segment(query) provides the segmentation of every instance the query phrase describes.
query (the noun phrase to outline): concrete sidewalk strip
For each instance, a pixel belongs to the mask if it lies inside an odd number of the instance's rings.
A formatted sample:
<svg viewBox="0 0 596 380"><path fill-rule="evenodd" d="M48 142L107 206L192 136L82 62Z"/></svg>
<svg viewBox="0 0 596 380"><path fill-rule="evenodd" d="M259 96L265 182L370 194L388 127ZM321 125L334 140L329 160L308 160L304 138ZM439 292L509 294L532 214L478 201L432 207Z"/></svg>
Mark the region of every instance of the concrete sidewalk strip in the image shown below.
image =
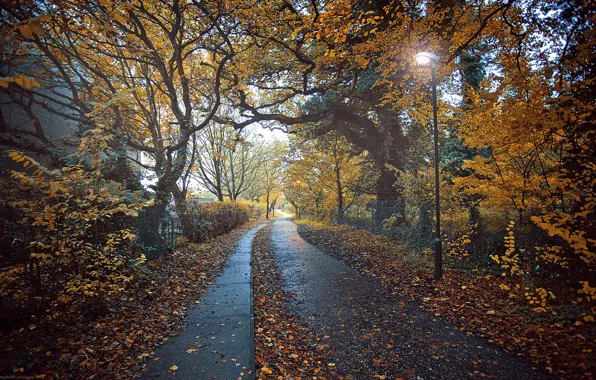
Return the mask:
<svg viewBox="0 0 596 380"><path fill-rule="evenodd" d="M261 224L245 234L235 247L234 252L228 260L226 268L209 288L196 307L189 311L187 325L179 336L172 339L157 349L155 356L159 358L157 364L148 364L148 372L141 377L147 379L172 377L171 367L176 365L175 379L221 379L225 380L254 378L255 369L254 356L254 324L251 259L252 241L255 235L265 224Z"/></svg>

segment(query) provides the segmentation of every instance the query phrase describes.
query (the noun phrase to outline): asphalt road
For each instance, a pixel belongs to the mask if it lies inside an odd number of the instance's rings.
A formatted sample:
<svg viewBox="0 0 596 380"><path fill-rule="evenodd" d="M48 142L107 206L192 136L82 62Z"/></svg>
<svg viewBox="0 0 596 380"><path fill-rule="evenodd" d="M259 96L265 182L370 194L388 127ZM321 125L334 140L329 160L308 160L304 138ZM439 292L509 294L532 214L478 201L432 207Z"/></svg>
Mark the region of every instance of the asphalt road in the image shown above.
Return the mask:
<svg viewBox="0 0 596 380"><path fill-rule="evenodd" d="M284 284L284 290L294 293L290 307L299 319L327 338L323 341L329 345L337 371L342 375L350 375L357 379L392 378L434 379L492 378L505 379L540 379L546 377L533 371L531 367L497 347L481 339L468 335L445 323L418 305L406 302L399 297L399 289L390 291L306 242L297 233L296 225L286 217L274 221L271 238L273 247Z"/></svg>

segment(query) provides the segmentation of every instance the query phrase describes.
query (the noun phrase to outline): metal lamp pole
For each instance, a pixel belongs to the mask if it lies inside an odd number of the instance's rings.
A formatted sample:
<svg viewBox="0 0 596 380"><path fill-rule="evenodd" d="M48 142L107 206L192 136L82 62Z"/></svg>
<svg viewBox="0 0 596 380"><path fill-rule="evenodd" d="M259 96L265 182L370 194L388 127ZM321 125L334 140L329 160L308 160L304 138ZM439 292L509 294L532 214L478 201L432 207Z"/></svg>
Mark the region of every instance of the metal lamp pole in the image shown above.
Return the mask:
<svg viewBox="0 0 596 380"><path fill-rule="evenodd" d="M433 114L434 153L435 190L435 211L436 223L435 230L436 234L435 238L434 275L435 280L440 280L442 276L442 246L440 224L440 218L439 167L438 123L437 116L437 102L436 79L436 67L439 57L432 53L423 52L416 55L416 59L419 64L426 66L430 65L432 76L432 92Z"/></svg>

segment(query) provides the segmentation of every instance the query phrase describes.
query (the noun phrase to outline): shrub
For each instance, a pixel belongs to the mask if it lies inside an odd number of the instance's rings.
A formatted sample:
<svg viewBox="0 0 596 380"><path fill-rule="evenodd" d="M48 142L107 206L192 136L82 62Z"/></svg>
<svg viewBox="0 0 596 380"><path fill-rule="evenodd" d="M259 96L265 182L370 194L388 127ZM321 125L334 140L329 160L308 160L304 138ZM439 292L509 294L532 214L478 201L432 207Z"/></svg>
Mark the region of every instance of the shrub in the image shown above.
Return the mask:
<svg viewBox="0 0 596 380"><path fill-rule="evenodd" d="M19 216L17 221L21 232L26 231L27 235L20 235L24 242L17 258L12 257L10 264L0 270L0 304L9 315L8 309L27 309L32 319L46 321L60 317L60 312L67 303L70 309L102 305L107 298L123 289L135 273L130 269L145 259L135 251L133 242L135 235L129 227L131 220L147 203L138 193L125 190L122 185L101 178L99 171L87 171L80 165L73 165L57 170L49 170L34 160L16 152L10 152L11 158L23 164L26 172L13 172L11 182L2 184L1 205L12 209Z"/></svg>
<svg viewBox="0 0 596 380"><path fill-rule="evenodd" d="M267 204L264 202L253 202L245 200L238 200L238 204L242 205L248 208L250 220L257 220L261 218L266 212Z"/></svg>
<svg viewBox="0 0 596 380"><path fill-rule="evenodd" d="M174 244L175 248L183 248L187 246L188 246L189 242L188 238L187 238L184 236L177 236L174 241Z"/></svg>
<svg viewBox="0 0 596 380"><path fill-rule="evenodd" d="M206 240L226 233L251 219L256 219L262 215L262 211L260 207L251 203L245 202L193 202L188 209L185 217L188 218L189 231L186 231L186 238L191 242L202 242Z"/></svg>

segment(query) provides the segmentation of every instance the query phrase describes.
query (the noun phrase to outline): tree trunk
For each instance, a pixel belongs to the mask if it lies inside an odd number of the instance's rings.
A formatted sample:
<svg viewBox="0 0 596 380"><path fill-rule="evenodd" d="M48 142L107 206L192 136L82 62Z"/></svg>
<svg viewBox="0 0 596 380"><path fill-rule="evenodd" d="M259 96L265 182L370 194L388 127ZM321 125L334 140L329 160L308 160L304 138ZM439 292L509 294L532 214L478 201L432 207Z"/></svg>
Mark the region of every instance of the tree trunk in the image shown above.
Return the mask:
<svg viewBox="0 0 596 380"><path fill-rule="evenodd" d="M180 177L185 167L186 153L186 148L180 149L177 152L176 160L171 166L171 170L158 181L155 191L154 202L154 206L147 210L145 217L139 218L139 240L142 246L149 247L151 256L155 257L161 255L165 250L164 242L160 234L160 225L170 199L170 195L178 191L176 182Z"/></svg>
<svg viewBox="0 0 596 380"><path fill-rule="evenodd" d="M192 227L192 222L188 213L188 205L185 192L181 191L176 187L172 194L174 199L176 211L178 215L183 235L191 242L196 242L196 238L193 234Z"/></svg>
<svg viewBox="0 0 596 380"><path fill-rule="evenodd" d="M340 224L344 222L344 215L343 200L343 196L341 191L339 192L338 193L338 197L337 216L337 223L341 223Z"/></svg>
<svg viewBox="0 0 596 380"><path fill-rule="evenodd" d="M418 220L415 227L416 232L414 238L416 241L415 243L421 247L427 248L432 247L433 237L433 216L434 204L430 203L425 203L420 206Z"/></svg>
<svg viewBox="0 0 596 380"><path fill-rule="evenodd" d="M337 223L341 224L344 220L343 196L343 189L341 181L341 171L336 158L335 165L335 169L337 193L337 203L338 201L337 210Z"/></svg>
<svg viewBox="0 0 596 380"><path fill-rule="evenodd" d="M275 217L275 208L277 201L278 198L276 197L272 202L271 206L270 207L272 212L272 216Z"/></svg>
<svg viewBox="0 0 596 380"><path fill-rule="evenodd" d="M148 259L152 259L158 257L163 251L163 242L159 232L160 223L166 209L167 203L163 202L157 203L155 205L143 211L139 217L138 230L138 239L141 246L148 248L147 255Z"/></svg>
<svg viewBox="0 0 596 380"><path fill-rule="evenodd" d="M469 207L469 222L472 226L476 226L474 228L477 233L482 233L483 229L481 217L479 208L475 205Z"/></svg>
<svg viewBox="0 0 596 380"><path fill-rule="evenodd" d="M405 201L403 196L403 192L398 189L395 184L397 180L396 173L386 168L385 165L377 165L380 171L380 175L376 183L377 197L377 206L374 215L373 223L375 227L381 227L384 220L396 214L397 219L396 223L399 225L403 224L405 220Z"/></svg>
<svg viewBox="0 0 596 380"><path fill-rule="evenodd" d="M270 206L269 205L269 200L270 194L271 193L267 192L266 199L266 219L269 219L269 210Z"/></svg>

